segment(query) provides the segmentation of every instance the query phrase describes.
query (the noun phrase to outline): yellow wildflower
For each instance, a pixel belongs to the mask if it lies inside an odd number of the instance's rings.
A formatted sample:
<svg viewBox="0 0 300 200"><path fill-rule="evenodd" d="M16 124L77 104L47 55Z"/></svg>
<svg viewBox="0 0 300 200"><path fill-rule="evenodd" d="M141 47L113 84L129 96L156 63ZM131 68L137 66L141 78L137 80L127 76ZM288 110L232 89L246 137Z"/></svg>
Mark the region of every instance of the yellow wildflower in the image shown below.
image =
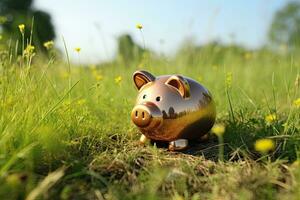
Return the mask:
<svg viewBox="0 0 300 200"><path fill-rule="evenodd" d="M286 128L290 125L286 122L281 125L285 128Z"/></svg>
<svg viewBox="0 0 300 200"><path fill-rule="evenodd" d="M96 74L98 75L95 75L95 79L98 81L102 80L103 78L104 77L100 74Z"/></svg>
<svg viewBox="0 0 300 200"><path fill-rule="evenodd" d="M70 106L72 102L70 102L72 101L68 99L66 100L62 103L64 106Z"/></svg>
<svg viewBox="0 0 300 200"><path fill-rule="evenodd" d="M9 186L14 187L18 187L21 183L22 185L21 181L20 174L19 174L13 173L15 174L11 174L6 177L6 182Z"/></svg>
<svg viewBox="0 0 300 200"><path fill-rule="evenodd" d="M12 106L14 104L14 100L13 100L12 96L10 96L4 100L0 105L1 106L8 108Z"/></svg>
<svg viewBox="0 0 300 200"><path fill-rule="evenodd" d="M225 131L225 126L222 124L215 124L212 129L212 132L219 137L223 135Z"/></svg>
<svg viewBox="0 0 300 200"><path fill-rule="evenodd" d="M3 24L7 22L7 17L5 16L0 16L0 24Z"/></svg>
<svg viewBox="0 0 300 200"><path fill-rule="evenodd" d="M54 43L51 39L51 41L44 42L43 46L48 50L52 49L54 45Z"/></svg>
<svg viewBox="0 0 300 200"><path fill-rule="evenodd" d="M19 31L22 33L20 34L24 34L25 30L25 25L23 24L19 24L21 25L18 25Z"/></svg>
<svg viewBox="0 0 300 200"><path fill-rule="evenodd" d="M86 103L86 99L79 99L77 102L78 105L82 105Z"/></svg>
<svg viewBox="0 0 300 200"><path fill-rule="evenodd" d="M115 78L115 83L120 84L121 80L122 82L122 78L123 77L119 76Z"/></svg>
<svg viewBox="0 0 300 200"><path fill-rule="evenodd" d="M136 25L136 28L141 30L142 28L143 30L143 25L139 23Z"/></svg>
<svg viewBox="0 0 300 200"><path fill-rule="evenodd" d="M27 56L32 56L34 53L35 47L33 45L29 44L29 46L28 44L24 51L24 55Z"/></svg>
<svg viewBox="0 0 300 200"><path fill-rule="evenodd" d="M61 72L61 77L65 79L69 78L70 77L70 73L66 71L62 71L64 72Z"/></svg>
<svg viewBox="0 0 300 200"><path fill-rule="evenodd" d="M79 47L77 47L73 49L75 50L75 51L79 53L81 50L81 48Z"/></svg>
<svg viewBox="0 0 300 200"><path fill-rule="evenodd" d="M232 84L232 73L230 72L229 71L226 75L226 81L225 82L227 87L230 88Z"/></svg>
<svg viewBox="0 0 300 200"><path fill-rule="evenodd" d="M277 118L276 114L270 114L265 117L265 121L269 124L270 124L276 121L277 119Z"/></svg>
<svg viewBox="0 0 300 200"><path fill-rule="evenodd" d="M198 80L199 82L203 81L203 77L200 75L199 77L198 75Z"/></svg>
<svg viewBox="0 0 300 200"><path fill-rule="evenodd" d="M0 40L4 39L3 38L2 34L1 36L0 34Z"/></svg>
<svg viewBox="0 0 300 200"><path fill-rule="evenodd" d="M249 52L248 52L244 54L244 58L247 60L251 59L252 58L252 54Z"/></svg>
<svg viewBox="0 0 300 200"><path fill-rule="evenodd" d="M102 72L98 72L96 66L94 67L89 68L91 69L93 75L97 81L99 81L103 79L103 77L101 73Z"/></svg>
<svg viewBox="0 0 300 200"><path fill-rule="evenodd" d="M293 101L293 105L297 108L300 108L300 98L297 99Z"/></svg>
<svg viewBox="0 0 300 200"><path fill-rule="evenodd" d="M260 139L256 141L254 147L255 145L255 150L263 154L268 153L270 151L275 149L275 145L273 141L274 140L268 139Z"/></svg>

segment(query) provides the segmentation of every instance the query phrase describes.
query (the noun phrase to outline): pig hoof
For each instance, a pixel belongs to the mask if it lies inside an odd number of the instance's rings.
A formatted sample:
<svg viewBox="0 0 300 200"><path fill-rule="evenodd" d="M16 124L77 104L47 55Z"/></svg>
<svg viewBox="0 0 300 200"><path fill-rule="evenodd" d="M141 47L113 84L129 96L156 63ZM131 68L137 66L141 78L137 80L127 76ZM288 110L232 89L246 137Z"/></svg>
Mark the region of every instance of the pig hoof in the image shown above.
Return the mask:
<svg viewBox="0 0 300 200"><path fill-rule="evenodd" d="M178 151L186 149L188 146L188 140L186 139L179 139L174 141L173 141L169 143L169 145L168 149L171 151Z"/></svg>
<svg viewBox="0 0 300 200"><path fill-rule="evenodd" d="M198 141L204 142L209 140L209 133L204 134L206 135L201 136L200 140Z"/></svg>
<svg viewBox="0 0 300 200"><path fill-rule="evenodd" d="M149 143L149 139L144 135L141 135L140 140L139 138L139 142L141 145L145 145L148 141Z"/></svg>

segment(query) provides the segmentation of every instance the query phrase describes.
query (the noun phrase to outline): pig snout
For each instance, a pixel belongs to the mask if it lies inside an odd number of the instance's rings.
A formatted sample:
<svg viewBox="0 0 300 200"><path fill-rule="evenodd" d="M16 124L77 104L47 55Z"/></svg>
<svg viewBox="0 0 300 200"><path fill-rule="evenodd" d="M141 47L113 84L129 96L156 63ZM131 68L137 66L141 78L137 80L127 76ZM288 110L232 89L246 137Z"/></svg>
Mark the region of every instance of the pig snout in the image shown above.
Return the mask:
<svg viewBox="0 0 300 200"><path fill-rule="evenodd" d="M162 117L162 113L158 107L153 103L149 102L145 102L147 103L140 104L135 106L132 111L131 114L131 118L134 124L138 127L144 129L151 129L156 128L161 124L163 119Z"/></svg>

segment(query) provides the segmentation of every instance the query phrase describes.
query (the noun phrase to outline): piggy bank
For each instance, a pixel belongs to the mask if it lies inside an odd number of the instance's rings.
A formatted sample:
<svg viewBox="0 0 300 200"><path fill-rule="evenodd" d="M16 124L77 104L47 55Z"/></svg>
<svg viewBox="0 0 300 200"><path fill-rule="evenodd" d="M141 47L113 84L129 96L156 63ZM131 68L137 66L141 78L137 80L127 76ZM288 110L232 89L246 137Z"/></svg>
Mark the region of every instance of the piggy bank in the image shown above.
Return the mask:
<svg viewBox="0 0 300 200"><path fill-rule="evenodd" d="M203 86L194 80L190 78L179 75L165 75L156 77L149 72L140 70L142 71L136 71L133 75L133 81L138 90L138 94L136 104L131 113L131 118L133 122L140 130L142 134L139 142L144 143L148 140L164 142L168 143L169 149L170 151L187 149L189 141L196 141L209 132L215 121L216 113L215 104L209 91Z"/></svg>

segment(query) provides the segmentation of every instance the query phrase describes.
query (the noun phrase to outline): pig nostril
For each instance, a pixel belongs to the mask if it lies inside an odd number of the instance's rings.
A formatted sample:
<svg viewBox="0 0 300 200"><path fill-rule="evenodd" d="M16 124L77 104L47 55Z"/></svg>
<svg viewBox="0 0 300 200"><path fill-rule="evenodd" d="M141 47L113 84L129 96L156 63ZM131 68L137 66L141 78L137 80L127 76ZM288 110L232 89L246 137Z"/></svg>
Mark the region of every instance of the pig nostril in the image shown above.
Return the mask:
<svg viewBox="0 0 300 200"><path fill-rule="evenodd" d="M142 113L142 119L146 118L145 117L145 113L143 111Z"/></svg>
<svg viewBox="0 0 300 200"><path fill-rule="evenodd" d="M135 112L135 117L139 116L138 115L138 111Z"/></svg>

